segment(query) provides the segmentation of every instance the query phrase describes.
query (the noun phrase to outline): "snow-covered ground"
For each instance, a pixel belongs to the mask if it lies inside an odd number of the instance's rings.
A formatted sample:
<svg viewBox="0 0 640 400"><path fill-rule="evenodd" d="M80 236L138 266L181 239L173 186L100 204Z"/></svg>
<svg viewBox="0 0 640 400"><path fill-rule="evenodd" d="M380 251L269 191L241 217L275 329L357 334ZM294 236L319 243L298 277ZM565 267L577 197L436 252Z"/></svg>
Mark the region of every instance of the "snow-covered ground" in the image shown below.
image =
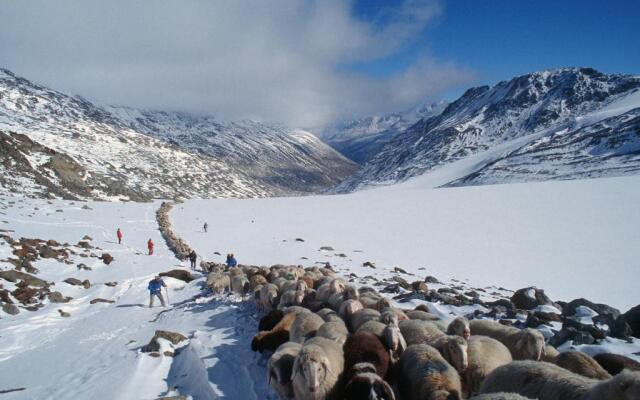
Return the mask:
<svg viewBox="0 0 640 400"><path fill-rule="evenodd" d="M471 157L402 184L347 195L236 200L195 200L176 207L172 215L176 229L205 257L220 260L212 252L234 252L240 263L268 265L274 263L312 264L329 262L337 268L363 274L388 274L396 266L421 276L433 275L442 280L457 278L481 287L495 285L513 289L534 285L545 290L553 299L567 301L581 297L615 306L625 311L639 302L637 291L640 269L637 246L640 241L640 212L640 176L572 181L433 189L453 176L461 174L476 161ZM205 220L211 228L209 234L196 234ZM361 267L364 261L376 263L377 270ZM333 247L330 251L319 250L325 246Z"/></svg>
<svg viewBox="0 0 640 400"><path fill-rule="evenodd" d="M266 399L265 360L251 352L249 344L257 323L251 306L237 302L200 297L202 278L187 284L179 280L165 277L172 307L164 312L159 306L149 310L147 284L154 274L180 267L178 262L164 245L156 225L155 214L158 204L76 203L0 198L0 229L11 230L10 234L15 240L21 237L51 239L76 243L85 235L92 236L93 244L114 256L115 261L107 266L97 259L74 256L70 265L50 260L40 260L33 264L41 271L35 276L55 283L52 289L74 298L67 304L48 304L33 313L21 308L20 314L13 316L0 312L0 391L21 388L26 390L1 395L3 399L153 399L173 393L170 389L178 386L181 393L193 395L197 399L225 398L238 399ZM179 332L190 338L189 344L175 359L163 356L154 358L138 350L148 343L157 329ZM92 287L88 289L61 282L68 277L90 280ZM0 238L0 260L10 257L9 245ZM146 255L146 242L151 237L156 244L154 257ZM124 232L123 246L115 244L115 230L119 226ZM89 301L97 297L116 301L112 304L101 303L90 305ZM77 270L76 263L85 263L92 271ZM0 261L0 270L11 269L12 265ZM5 289L14 289L13 284L0 279ZM60 317L58 308L72 315L67 318ZM107 287L104 282L118 281L116 287ZM89 204L91 210L81 209L83 204Z"/></svg>

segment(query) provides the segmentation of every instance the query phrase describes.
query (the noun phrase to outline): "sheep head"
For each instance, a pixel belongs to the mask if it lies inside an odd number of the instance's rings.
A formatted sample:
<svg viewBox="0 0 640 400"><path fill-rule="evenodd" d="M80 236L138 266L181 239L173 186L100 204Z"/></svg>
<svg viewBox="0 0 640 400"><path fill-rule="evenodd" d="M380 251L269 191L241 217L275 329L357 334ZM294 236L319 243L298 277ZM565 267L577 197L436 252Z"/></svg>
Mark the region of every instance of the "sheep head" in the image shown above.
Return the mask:
<svg viewBox="0 0 640 400"><path fill-rule="evenodd" d="M389 326L395 326L397 327L399 323L399 320L397 315L392 309L388 309L383 312L382 313L379 320L382 323Z"/></svg>
<svg viewBox="0 0 640 400"><path fill-rule="evenodd" d="M329 366L329 362L325 356L309 352L299 354L297 361L297 368L294 374L300 374L306 386L306 389L311 393L315 393L318 391L322 384L332 372Z"/></svg>
<svg viewBox="0 0 640 400"><path fill-rule="evenodd" d="M403 353L407 346L406 342L398 326L392 326L388 325L383 332L383 339L385 344L391 353L392 359L397 358Z"/></svg>
<svg viewBox="0 0 640 400"><path fill-rule="evenodd" d="M445 343L442 349L444 358L456 368L460 373L466 370L468 366L468 345L466 340L459 336L449 336L445 339Z"/></svg>
<svg viewBox="0 0 640 400"><path fill-rule="evenodd" d="M459 316L454 319L449 325L447 329L447 334L460 336L467 340L468 340L471 334L470 332L469 321L465 317Z"/></svg>
<svg viewBox="0 0 640 400"><path fill-rule="evenodd" d="M514 359L529 359L538 361L545 355L545 345L544 336L538 331L530 328L526 328L518 332L518 338L516 342L516 350Z"/></svg>
<svg viewBox="0 0 640 400"><path fill-rule="evenodd" d="M393 391L387 382L384 381L381 377L374 373L368 372L360 373L352 377L345 387L344 399L350 400L353 399L361 399L365 398L369 400L396 400Z"/></svg>

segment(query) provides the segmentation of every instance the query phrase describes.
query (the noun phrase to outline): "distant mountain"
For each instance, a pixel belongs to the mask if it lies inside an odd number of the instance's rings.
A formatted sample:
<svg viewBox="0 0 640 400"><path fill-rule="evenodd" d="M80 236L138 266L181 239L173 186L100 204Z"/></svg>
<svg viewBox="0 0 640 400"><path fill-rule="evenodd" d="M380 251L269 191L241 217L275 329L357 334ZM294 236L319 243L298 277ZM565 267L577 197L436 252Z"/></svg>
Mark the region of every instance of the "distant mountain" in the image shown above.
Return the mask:
<svg viewBox="0 0 640 400"><path fill-rule="evenodd" d="M321 136L324 141L350 159L360 164L364 164L378 152L397 135L401 133L421 119L427 118L438 114L444 110L447 104L445 101L427 104L405 112L400 112L368 117L336 124L326 129Z"/></svg>
<svg viewBox="0 0 640 400"><path fill-rule="evenodd" d="M180 113L142 111L124 107L100 107L80 97L67 95L35 84L6 70L0 70L0 156L0 187L6 190L28 193L35 196L52 196L72 198L122 199L143 200L154 198L193 197L199 198L220 197L248 197L308 193L331 187L355 171L357 166L308 132L254 122L224 123L209 117L201 117Z"/></svg>
<svg viewBox="0 0 640 400"><path fill-rule="evenodd" d="M505 146L509 151L489 156L469 174L449 183L451 186L626 175L639 172L640 162L640 77L604 74L589 68L564 68L533 73L499 83L492 87L484 86L470 89L438 115L423 119L389 142L359 171L335 188L336 192L347 192L367 187L399 182L455 161L511 143L518 146Z"/></svg>

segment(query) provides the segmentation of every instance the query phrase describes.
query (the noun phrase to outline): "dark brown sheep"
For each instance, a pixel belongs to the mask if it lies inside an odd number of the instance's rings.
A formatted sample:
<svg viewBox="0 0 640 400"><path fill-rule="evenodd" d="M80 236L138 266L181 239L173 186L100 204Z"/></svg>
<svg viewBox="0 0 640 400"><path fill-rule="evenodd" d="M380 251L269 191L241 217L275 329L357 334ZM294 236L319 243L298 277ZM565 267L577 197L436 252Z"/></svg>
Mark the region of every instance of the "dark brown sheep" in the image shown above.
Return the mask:
<svg viewBox="0 0 640 400"><path fill-rule="evenodd" d="M586 377L601 380L611 379L611 375L603 368L591 357L585 353L578 351L570 351L561 353L555 358L555 364L570 371Z"/></svg>
<svg viewBox="0 0 640 400"><path fill-rule="evenodd" d="M636 371L640 371L640 363L632 359L622 355L610 353L600 353L593 357L604 369L612 375L617 375L625 369Z"/></svg>
<svg viewBox="0 0 640 400"><path fill-rule="evenodd" d="M377 336L369 332L358 332L348 338L343 347L345 360L345 370L350 370L355 364L362 363L370 363L375 366L377 372L380 377L385 378L389 369L390 361L390 356L388 351Z"/></svg>
<svg viewBox="0 0 640 400"><path fill-rule="evenodd" d="M268 314L261 318L258 328L259 331L269 331L273 329L282 319L285 313L281 310L275 309L268 313Z"/></svg>

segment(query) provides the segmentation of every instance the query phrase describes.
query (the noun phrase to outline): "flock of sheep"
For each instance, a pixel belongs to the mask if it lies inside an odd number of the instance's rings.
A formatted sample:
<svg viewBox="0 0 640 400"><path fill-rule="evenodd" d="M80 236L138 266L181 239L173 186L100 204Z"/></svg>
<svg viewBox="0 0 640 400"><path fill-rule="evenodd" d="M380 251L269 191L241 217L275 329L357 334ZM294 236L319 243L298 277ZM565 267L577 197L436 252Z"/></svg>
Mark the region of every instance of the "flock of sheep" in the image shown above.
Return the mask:
<svg viewBox="0 0 640 400"><path fill-rule="evenodd" d="M620 400L640 400L640 364L628 358L612 354L602 354L593 358L584 353L576 351L561 353L545 343L543 335L535 329L520 329L489 320L471 320L461 317L446 321L431 313L424 304L410 311L393 306L389 300L370 287L355 287L337 276L330 268L285 266L259 267L240 266L229 270L220 265L209 265L210 271L206 284L219 295L229 290L243 297L252 295L263 317L251 345L254 351L272 352L268 365L268 382L281 399L314 400L318 399L417 400L461 399Z"/></svg>

